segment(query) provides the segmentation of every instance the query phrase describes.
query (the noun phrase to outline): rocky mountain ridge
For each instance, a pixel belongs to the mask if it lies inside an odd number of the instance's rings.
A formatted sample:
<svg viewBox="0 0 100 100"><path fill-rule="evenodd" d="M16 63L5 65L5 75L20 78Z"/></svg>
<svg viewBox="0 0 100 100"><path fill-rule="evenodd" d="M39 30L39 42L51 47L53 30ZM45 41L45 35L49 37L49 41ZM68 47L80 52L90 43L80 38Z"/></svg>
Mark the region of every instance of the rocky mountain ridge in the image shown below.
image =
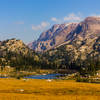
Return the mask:
<svg viewBox="0 0 100 100"><path fill-rule="evenodd" d="M27 47L23 42L22 40L18 40L14 38L13 39L3 40L5 41L0 41L0 65L1 67L8 66L13 67L19 70L22 69L20 70L24 70L32 68L34 69L37 65L38 67L38 63L40 60L38 54L37 54L32 50Z"/></svg>
<svg viewBox="0 0 100 100"><path fill-rule="evenodd" d="M82 67L86 65L87 66L86 64L89 64L90 66L90 63L96 63L95 65L96 66L97 66L96 64L99 64L100 60L100 18L96 17L89 17L87 18L83 21L79 23L75 29L75 31L74 29L71 33L70 32L66 38L66 42L63 43L52 49L47 51L45 55L45 52L44 54L49 60L49 61L53 62L57 65L58 63L58 65L63 67L63 66L67 67L72 66L75 68L75 63L77 67L78 65L82 66ZM97 63L95 62L99 62ZM81 65L82 64L84 65Z"/></svg>
<svg viewBox="0 0 100 100"><path fill-rule="evenodd" d="M100 49L100 17L87 17L86 19L81 22L76 24L77 23L74 23L67 25L64 24L62 29L61 27L61 30L58 28L59 31L56 30L55 34L54 32L53 34L51 30L52 37L48 36L48 39L47 36L46 38L47 32L48 34L51 29L50 30L45 32L41 34L40 38L35 42L35 46L34 43L32 45L34 50L39 51L47 51L47 50L59 48L61 46L66 45L66 51L75 53L73 54L75 58L76 59L81 56L81 59L87 59L85 58L89 55L99 55ZM48 44L47 45L45 43L53 43L53 45L52 46L48 46ZM53 27L54 27L53 25L52 29L53 31ZM59 26L61 25L58 26L60 27L63 25ZM45 47L45 49L42 48ZM53 42L50 41L52 40ZM44 43L45 45L43 45ZM44 34L46 35L43 35Z"/></svg>
<svg viewBox="0 0 100 100"><path fill-rule="evenodd" d="M4 59L2 62L2 58L4 58L8 65L10 60L10 66L17 66L15 67L22 66L26 68L26 69L30 67L28 66L31 66L30 69L38 66L41 68L65 68L72 69L74 68L75 70L78 69L80 70L81 67L88 67L85 69L91 70L89 69L92 65L93 68L99 69L100 65L100 18L98 17L87 17L86 19L79 23L73 23L66 25L67 24L55 25L50 29L45 32L43 32L39 39L31 44L30 45L31 49L30 49L20 40L13 39L2 41L0 43L0 62L1 66L4 62ZM33 51L32 49L39 52L43 52L42 54L38 54Z"/></svg>
<svg viewBox="0 0 100 100"><path fill-rule="evenodd" d="M6 51L10 52L8 51L13 52L20 54L21 52L23 55L27 54L30 50L23 42L22 40L18 40L14 38L13 39L5 40L0 42L0 52ZM32 50L32 52L33 52L33 51Z"/></svg>
<svg viewBox="0 0 100 100"><path fill-rule="evenodd" d="M43 52L41 51L46 51L64 42L65 42L66 38L67 35L73 30L74 30L77 25L77 23L72 23L68 24L56 24L53 26L51 26L53 27L48 30L42 33L37 41L30 43L32 44L27 45L32 49L36 51Z"/></svg>

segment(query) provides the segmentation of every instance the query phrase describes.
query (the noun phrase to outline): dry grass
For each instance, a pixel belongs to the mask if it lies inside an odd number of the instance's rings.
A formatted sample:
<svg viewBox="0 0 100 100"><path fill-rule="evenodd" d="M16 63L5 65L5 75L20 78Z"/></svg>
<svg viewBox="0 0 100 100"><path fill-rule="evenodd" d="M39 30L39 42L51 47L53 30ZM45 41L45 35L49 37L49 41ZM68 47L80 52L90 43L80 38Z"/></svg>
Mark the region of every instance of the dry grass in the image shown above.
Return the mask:
<svg viewBox="0 0 100 100"><path fill-rule="evenodd" d="M100 84L83 83L79 83L74 81L62 80L54 80L50 82L49 82L46 80L35 80L31 79L27 80L20 79L22 80L12 79L0 79L0 100L100 100Z"/></svg>
<svg viewBox="0 0 100 100"><path fill-rule="evenodd" d="M9 68L5 67L1 72L1 67L0 70L0 76L3 77L10 77L8 76L13 77L14 77L14 78L28 76L32 75L36 75L41 74L39 75L44 74L48 74L56 72L55 71L50 69L46 70L47 69L37 69L33 71L16 71L16 69L14 68L9 67L11 68Z"/></svg>

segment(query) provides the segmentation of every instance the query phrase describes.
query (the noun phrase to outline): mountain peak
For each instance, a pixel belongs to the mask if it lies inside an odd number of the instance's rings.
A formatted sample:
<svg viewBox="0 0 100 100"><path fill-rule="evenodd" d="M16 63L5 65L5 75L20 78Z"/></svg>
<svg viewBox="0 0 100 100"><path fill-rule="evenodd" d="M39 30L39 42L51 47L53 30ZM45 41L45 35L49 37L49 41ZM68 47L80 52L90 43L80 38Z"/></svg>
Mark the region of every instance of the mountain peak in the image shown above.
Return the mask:
<svg viewBox="0 0 100 100"><path fill-rule="evenodd" d="M17 53L19 54L21 52L23 54L27 54L27 53L29 50L29 48L24 44L22 40L18 40L14 38L12 39L8 39L0 42L0 51L4 51L5 50Z"/></svg>
<svg viewBox="0 0 100 100"><path fill-rule="evenodd" d="M98 16L90 16L86 18L85 21L91 21L95 20L96 21L100 21L100 17Z"/></svg>
<svg viewBox="0 0 100 100"><path fill-rule="evenodd" d="M56 24L54 25L49 29L41 34L38 40L28 45L28 46L37 51L43 51L48 50L64 42L65 40L66 42L66 37L68 34L69 33L73 30L74 30L77 25L76 23L65 23L63 24Z"/></svg>

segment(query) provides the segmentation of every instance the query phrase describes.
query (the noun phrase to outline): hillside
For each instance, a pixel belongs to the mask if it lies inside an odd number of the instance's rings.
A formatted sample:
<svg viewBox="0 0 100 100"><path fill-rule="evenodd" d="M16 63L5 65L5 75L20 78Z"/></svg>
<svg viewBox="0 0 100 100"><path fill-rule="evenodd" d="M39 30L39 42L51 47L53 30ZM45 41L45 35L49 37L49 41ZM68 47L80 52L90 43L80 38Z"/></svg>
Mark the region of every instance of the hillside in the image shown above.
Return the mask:
<svg viewBox="0 0 100 100"><path fill-rule="evenodd" d="M73 35L72 36L70 35L71 33L69 35L67 38L67 41L70 41L69 44L66 45L66 49L69 51L73 50L73 51L75 55L74 55L76 58L80 56L81 56L81 60L82 58L83 60L87 58L87 56L94 56L98 55L99 56L100 51L99 47L100 49L100 18L98 17L90 17L86 18L83 22L79 23L75 30L72 32Z"/></svg>
<svg viewBox="0 0 100 100"><path fill-rule="evenodd" d="M10 66L15 67L19 69L21 68L24 69L31 69L36 68L51 69L70 69L79 70L79 71L84 69L84 74L89 72L93 72L93 74L96 70L100 69L100 17L87 17L86 19L79 23L61 24L54 25L52 28L41 34L39 39L28 46L32 49L30 49L20 40L13 39L2 41L0 43L0 62L1 66L9 65ZM38 53L36 53L36 51L42 52L42 54ZM35 52L34 51L32 50L35 50Z"/></svg>
<svg viewBox="0 0 100 100"><path fill-rule="evenodd" d="M87 52L88 54L93 52L94 46L96 42L99 38L100 34L100 17L87 17L85 20L79 23L62 24L57 24L53 26L53 27L46 31L41 34L38 40L29 44L28 46L32 49L36 51L42 52L43 51L47 51L51 49L56 48L62 45L67 44L68 44L68 48L72 46L74 46L71 48L76 48L77 46L78 52L85 52L83 53ZM83 59L85 58L84 56Z"/></svg>
<svg viewBox="0 0 100 100"><path fill-rule="evenodd" d="M25 55L31 50L22 42L22 40L10 39L9 40L5 40L0 42L0 52L7 51L5 50L12 52L20 54L21 52L24 56ZM32 52L33 51L31 51L31 52Z"/></svg>
<svg viewBox="0 0 100 100"><path fill-rule="evenodd" d="M36 68L34 67L38 66L38 64L39 60L40 60L38 55L32 50L27 47L21 40L11 39L3 41L0 42L0 65L1 67L6 66L15 67L19 69L25 69Z"/></svg>
<svg viewBox="0 0 100 100"><path fill-rule="evenodd" d="M39 52L46 51L51 49L60 44L61 44L66 41L66 38L68 34L76 28L77 24L75 23L72 23L68 24L57 24L53 25L50 29L42 33L37 41L30 43L28 46L32 49Z"/></svg>
<svg viewBox="0 0 100 100"><path fill-rule="evenodd" d="M45 56L48 60L50 62L56 66L56 68L63 68L74 69L83 70L83 67L87 74L89 71L92 72L95 70L96 70L100 69L100 18L98 17L88 17L83 21L78 24L76 28L67 35L66 40L64 43L54 47L53 49L49 50L48 51L44 53L44 58Z"/></svg>

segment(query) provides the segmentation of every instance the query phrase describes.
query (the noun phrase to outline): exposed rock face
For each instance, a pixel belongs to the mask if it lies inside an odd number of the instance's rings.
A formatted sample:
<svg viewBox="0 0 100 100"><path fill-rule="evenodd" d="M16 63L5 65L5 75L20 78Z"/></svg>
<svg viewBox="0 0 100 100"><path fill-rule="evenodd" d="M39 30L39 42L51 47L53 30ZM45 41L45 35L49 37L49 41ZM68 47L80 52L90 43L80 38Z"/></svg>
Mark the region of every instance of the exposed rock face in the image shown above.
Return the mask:
<svg viewBox="0 0 100 100"><path fill-rule="evenodd" d="M74 55L76 58L80 56L81 56L81 59L85 59L88 55L94 55L94 56L100 53L100 18L98 17L89 17L87 18L86 18L83 22L79 23L75 30L68 35L67 40L68 42L69 40L69 44L66 45L66 50L69 50L69 46L71 51L72 49L73 50L75 55Z"/></svg>
<svg viewBox="0 0 100 100"><path fill-rule="evenodd" d="M83 21L78 24L75 29L68 33L67 38L66 36L66 40L65 42L60 44L61 45L56 46L52 49L47 51L48 52L43 53L45 58L49 60L48 61L52 63L53 62L57 67L58 68L64 68L73 69L77 70L76 69L80 70L80 68L84 67L87 72L87 68L88 69L92 72L94 71L89 69L91 68L89 67L95 67L97 71L98 68L100 68L100 62L99 64L100 60L100 18L98 17L89 17L87 18Z"/></svg>
<svg viewBox="0 0 100 100"><path fill-rule="evenodd" d="M17 53L18 54L23 53L21 54L25 55L30 52L30 50L22 41L22 40L11 39L9 40L1 41L0 44L0 53L4 53L4 51L6 55L6 52L10 51L11 52Z"/></svg>
<svg viewBox="0 0 100 100"><path fill-rule="evenodd" d="M76 23L73 23L69 24L57 24L55 25L50 29L45 32L42 33L37 41L34 42L29 44L28 46L36 51L41 51L39 52L44 51L45 51L50 49L66 41L66 38L68 34L76 28L77 24Z"/></svg>
<svg viewBox="0 0 100 100"><path fill-rule="evenodd" d="M37 51L43 51L48 50L53 48L54 49L49 51L51 52L49 52L52 57L52 55L56 55L57 52L58 54L59 49L57 48L62 48L62 46L65 46L66 52L67 52L73 57L70 59L74 61L78 59L78 58L84 60L88 57L91 56L100 56L100 17L87 17L85 20L77 24L72 24L65 26L67 25L63 25L63 27L61 27L62 25L60 26L59 24L59 28L56 29L55 30L57 30L53 33L52 33L51 29L46 32L41 35L39 39L39 40L32 44L34 45L31 46L35 47L33 49ZM55 29L53 29L54 25L52 28L53 30ZM50 30L51 34L50 32L50 35L49 33ZM47 34L48 33L49 35L48 36ZM60 53L63 54L63 53L64 52ZM58 30L59 29L59 32Z"/></svg>
<svg viewBox="0 0 100 100"><path fill-rule="evenodd" d="M30 69L30 65L32 69L32 67L35 67L37 68L37 66L39 67L37 63L39 63L40 59L38 55L39 54L37 54L32 50L27 47L21 40L11 39L3 41L0 42L0 66L8 66L16 68L16 70L23 70L28 69L26 70Z"/></svg>
<svg viewBox="0 0 100 100"><path fill-rule="evenodd" d="M66 52L68 52L73 56L72 59L75 60L79 58L81 58L83 60L87 58L89 56L100 56L100 17L87 17L85 20L77 24L71 23L73 24L65 25L65 24L53 26L51 29L43 33L42 34L38 40L32 44L33 49L37 51L43 51L48 50L53 48L53 50L50 50L50 55L54 55L59 52L57 51L60 50L56 48L61 48L61 46L65 46Z"/></svg>

